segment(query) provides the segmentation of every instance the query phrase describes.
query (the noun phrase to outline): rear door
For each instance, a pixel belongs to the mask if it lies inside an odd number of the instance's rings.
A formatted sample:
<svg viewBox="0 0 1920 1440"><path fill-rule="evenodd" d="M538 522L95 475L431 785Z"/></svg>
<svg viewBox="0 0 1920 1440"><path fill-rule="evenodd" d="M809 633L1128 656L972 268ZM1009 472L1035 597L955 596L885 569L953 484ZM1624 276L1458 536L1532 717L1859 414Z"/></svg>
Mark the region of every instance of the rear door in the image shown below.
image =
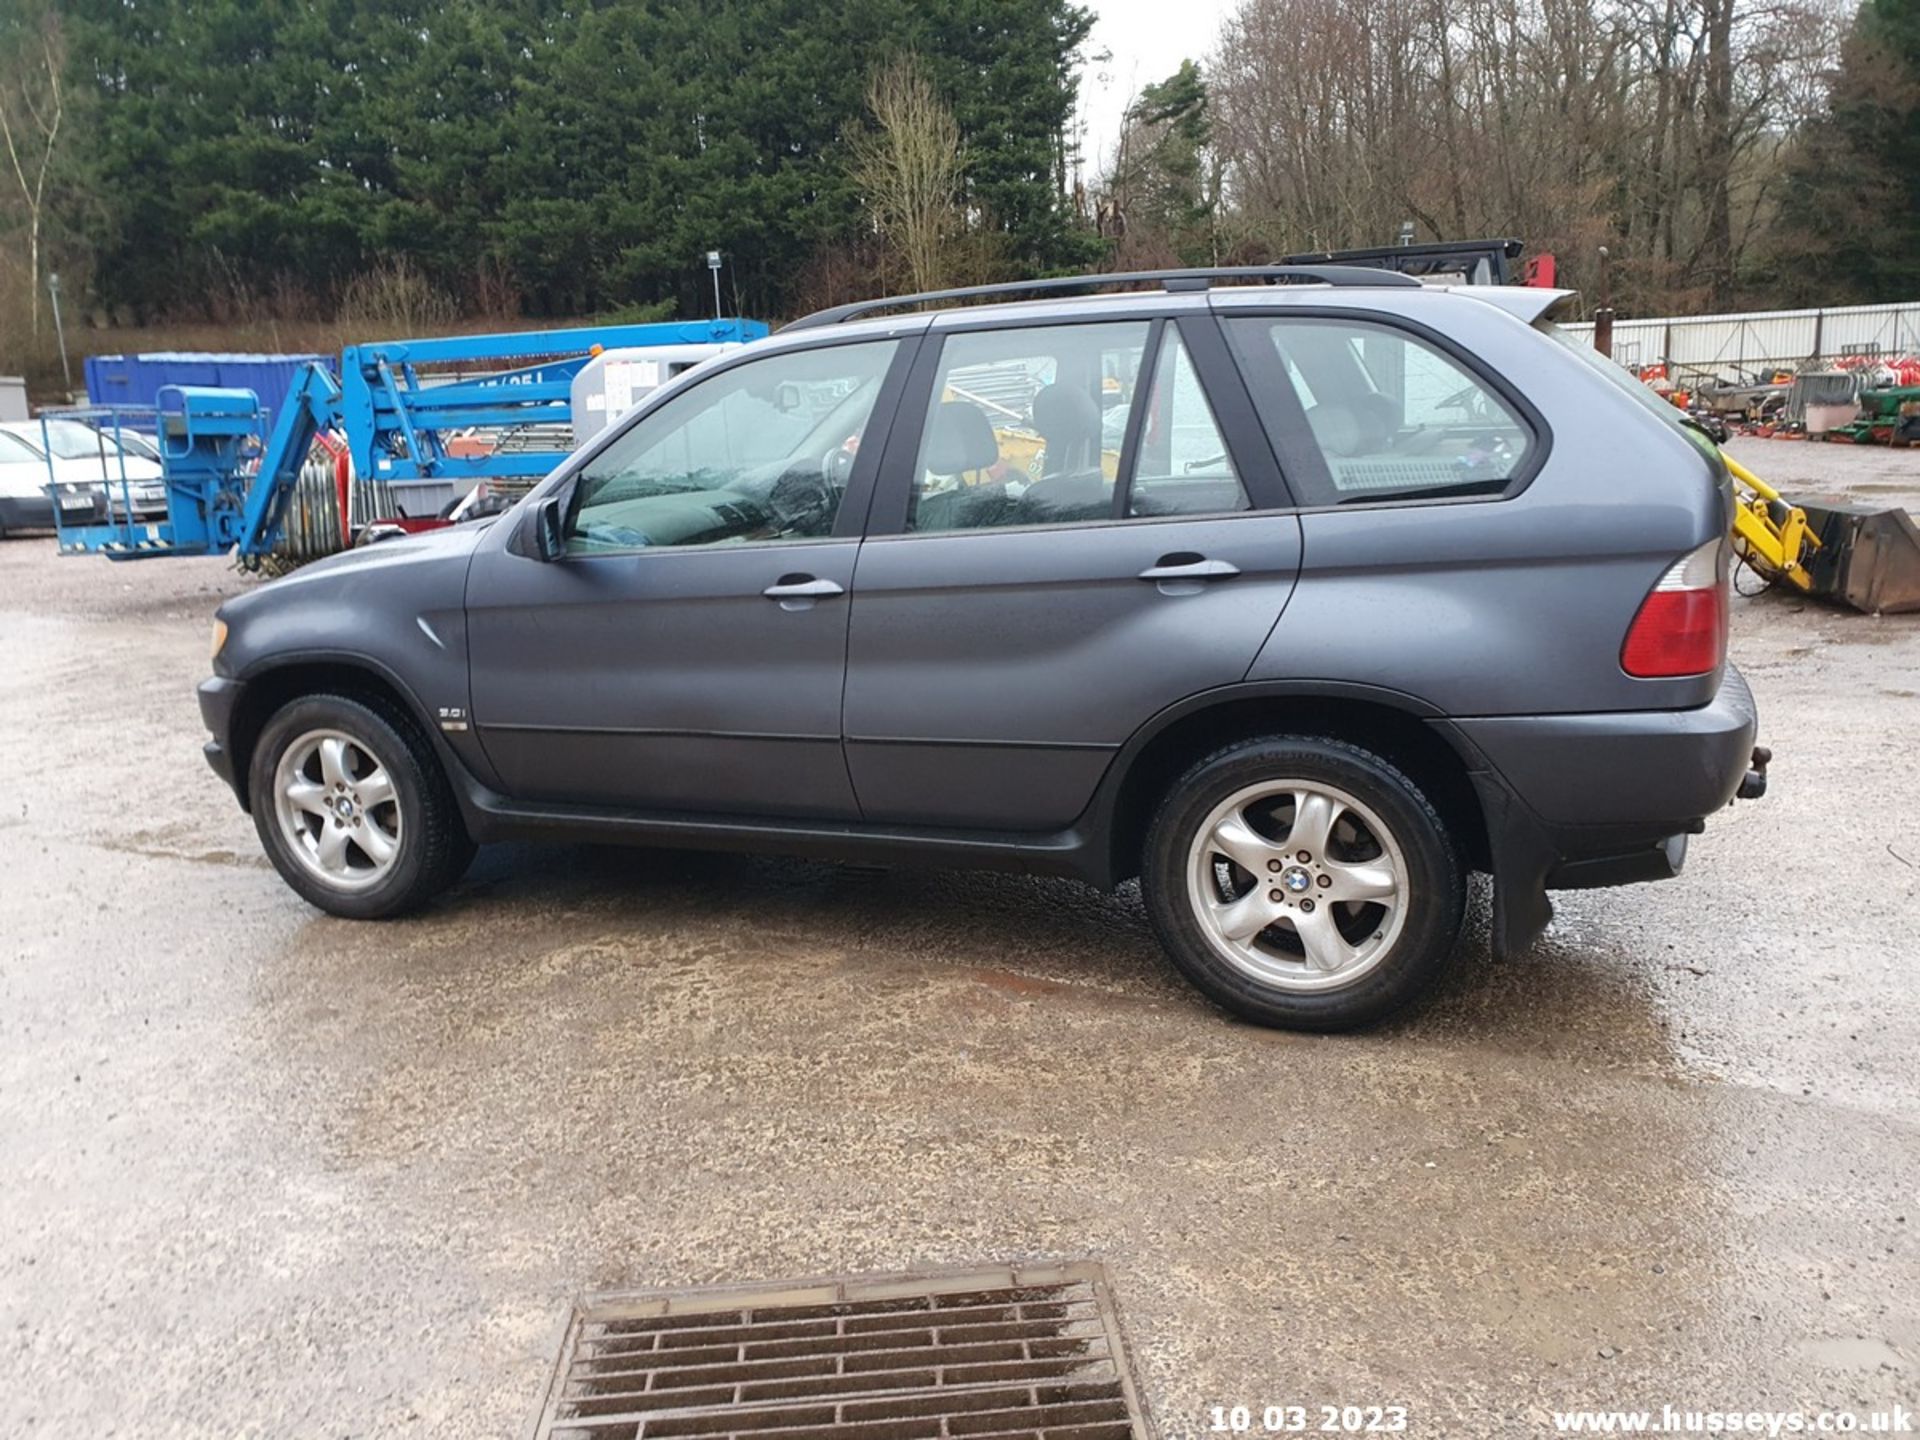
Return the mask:
<svg viewBox="0 0 1920 1440"><path fill-rule="evenodd" d="M928 336L881 466L872 519L854 576L844 717L847 763L866 819L1031 832L1063 828L1082 811L1115 751L1154 713L1196 692L1241 680L1284 607L1300 566L1301 534L1276 466L1212 316L1196 312L1110 321L962 327Z"/></svg>

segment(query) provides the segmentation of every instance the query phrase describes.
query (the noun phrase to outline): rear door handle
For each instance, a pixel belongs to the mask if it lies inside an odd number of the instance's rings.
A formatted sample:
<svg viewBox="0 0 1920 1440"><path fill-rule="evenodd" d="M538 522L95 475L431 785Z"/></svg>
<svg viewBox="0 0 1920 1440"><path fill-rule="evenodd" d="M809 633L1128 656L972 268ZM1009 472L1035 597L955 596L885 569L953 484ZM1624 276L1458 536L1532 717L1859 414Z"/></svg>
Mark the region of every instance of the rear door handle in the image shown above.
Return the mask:
<svg viewBox="0 0 1920 1440"><path fill-rule="evenodd" d="M1157 582L1227 578L1239 575L1241 571L1230 562L1183 554L1162 556L1158 563L1139 573L1139 579Z"/></svg>
<svg viewBox="0 0 1920 1440"><path fill-rule="evenodd" d="M779 603L783 609L793 611L809 609L817 600L845 594L844 588L836 582L803 574L786 575L762 592L764 596Z"/></svg>

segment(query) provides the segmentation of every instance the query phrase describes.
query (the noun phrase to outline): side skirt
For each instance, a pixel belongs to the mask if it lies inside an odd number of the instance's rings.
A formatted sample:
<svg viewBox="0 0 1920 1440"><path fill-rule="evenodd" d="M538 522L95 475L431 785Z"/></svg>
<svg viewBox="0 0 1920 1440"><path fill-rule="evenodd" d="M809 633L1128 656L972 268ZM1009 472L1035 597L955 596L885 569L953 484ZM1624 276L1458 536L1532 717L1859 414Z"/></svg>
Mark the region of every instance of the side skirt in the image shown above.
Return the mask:
<svg viewBox="0 0 1920 1440"><path fill-rule="evenodd" d="M515 802L471 783L456 788L467 827L475 842L556 841L778 854L840 862L978 868L1069 877L1107 889L1112 883L1101 847L1077 829L1046 833L986 832L717 815L632 813L595 807Z"/></svg>

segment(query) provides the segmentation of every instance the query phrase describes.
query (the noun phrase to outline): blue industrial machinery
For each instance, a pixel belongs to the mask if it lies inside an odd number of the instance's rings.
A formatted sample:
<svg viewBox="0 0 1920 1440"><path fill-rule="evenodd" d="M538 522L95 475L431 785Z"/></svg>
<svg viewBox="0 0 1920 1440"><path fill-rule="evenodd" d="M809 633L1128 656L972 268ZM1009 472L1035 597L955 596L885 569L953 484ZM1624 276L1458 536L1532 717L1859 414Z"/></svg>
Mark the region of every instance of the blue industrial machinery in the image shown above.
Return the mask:
<svg viewBox="0 0 1920 1440"><path fill-rule="evenodd" d="M250 388L167 386L157 396L157 427L169 504L165 524L135 523L130 512L110 523L58 528L61 551L124 557L234 552L246 564L274 553L282 538L288 507L317 434L333 431L345 444L356 481L379 483L398 496L412 485L438 494L484 480L535 479L548 473L570 452L572 380L596 350L745 342L767 335L766 324L739 318L379 342L345 348L337 380L323 362L297 368L284 403L271 416ZM490 443L460 446L457 436L482 431ZM467 375L462 367L506 365ZM74 414L91 420L98 408Z"/></svg>
<svg viewBox="0 0 1920 1440"><path fill-rule="evenodd" d="M239 497L234 481L258 452L258 437L266 419L253 390L168 386L157 392L158 440L168 491L167 536L135 538L136 553L157 548L162 542L176 551L213 554L233 547L242 533ZM127 525L96 528L138 530L152 528Z"/></svg>

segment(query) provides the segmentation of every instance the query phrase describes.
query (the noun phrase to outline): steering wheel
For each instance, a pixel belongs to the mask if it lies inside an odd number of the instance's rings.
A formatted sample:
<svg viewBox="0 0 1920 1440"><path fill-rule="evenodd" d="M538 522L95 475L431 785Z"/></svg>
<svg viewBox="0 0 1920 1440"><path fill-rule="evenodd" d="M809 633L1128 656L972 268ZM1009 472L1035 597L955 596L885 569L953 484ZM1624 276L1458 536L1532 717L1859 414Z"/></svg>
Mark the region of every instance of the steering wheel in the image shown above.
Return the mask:
<svg viewBox="0 0 1920 1440"><path fill-rule="evenodd" d="M840 491L833 486L828 471L828 462L824 461L818 472L809 472L806 468L797 467L786 472L775 483L767 497L766 504L781 529L788 533L819 534L829 528L838 505Z"/></svg>
<svg viewBox="0 0 1920 1440"><path fill-rule="evenodd" d="M849 482L855 461L855 453L838 444L824 455L821 462L821 472L823 483L836 497L844 492Z"/></svg>

